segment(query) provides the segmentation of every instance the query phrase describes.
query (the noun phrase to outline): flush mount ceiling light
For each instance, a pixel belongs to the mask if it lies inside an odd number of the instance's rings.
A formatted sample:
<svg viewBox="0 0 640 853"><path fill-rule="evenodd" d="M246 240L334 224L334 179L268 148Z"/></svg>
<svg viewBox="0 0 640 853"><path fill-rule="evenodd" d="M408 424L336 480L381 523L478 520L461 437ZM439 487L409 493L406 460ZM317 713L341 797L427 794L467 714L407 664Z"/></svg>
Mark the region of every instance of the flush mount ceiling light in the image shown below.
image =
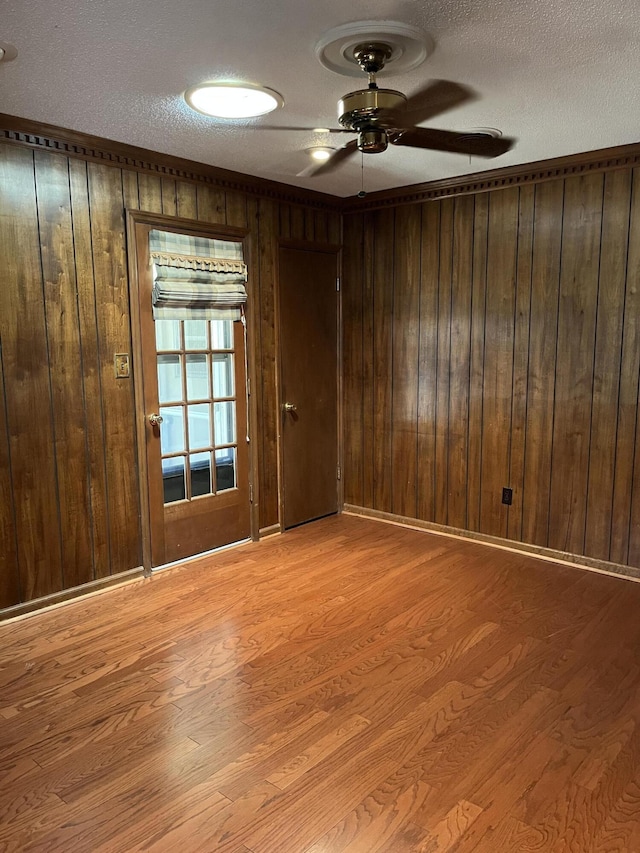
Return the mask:
<svg viewBox="0 0 640 853"><path fill-rule="evenodd" d="M256 117L264 115L282 106L284 102L280 94L266 87L245 83L228 83L210 82L193 87L186 91L184 95L187 104L193 109L203 114L219 118L239 119Z"/></svg>

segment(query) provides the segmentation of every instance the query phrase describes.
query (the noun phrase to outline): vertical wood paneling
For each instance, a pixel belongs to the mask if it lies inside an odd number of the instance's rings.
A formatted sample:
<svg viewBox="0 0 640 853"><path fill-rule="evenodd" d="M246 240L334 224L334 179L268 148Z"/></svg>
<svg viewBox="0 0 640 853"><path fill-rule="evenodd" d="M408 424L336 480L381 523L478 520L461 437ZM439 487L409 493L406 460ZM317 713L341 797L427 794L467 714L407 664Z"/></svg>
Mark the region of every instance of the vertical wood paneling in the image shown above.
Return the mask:
<svg viewBox="0 0 640 853"><path fill-rule="evenodd" d="M231 191L226 192L226 214L227 224L231 226L243 228L247 228L247 197L243 193Z"/></svg>
<svg viewBox="0 0 640 853"><path fill-rule="evenodd" d="M198 184L196 190L196 201L197 219L206 222L214 224L226 224L226 199L224 191L217 190L207 185L202 185Z"/></svg>
<svg viewBox="0 0 640 853"><path fill-rule="evenodd" d="M594 365L595 327L598 293L598 275L602 221L603 175L596 175L566 179L561 265L554 412L554 425L548 543L550 547L575 553L583 553L585 536L586 504L589 464Z"/></svg>
<svg viewBox="0 0 640 853"><path fill-rule="evenodd" d="M373 255L374 239L372 217L370 213L364 217L362 267L362 297L363 301L362 320L363 370L363 480L363 504L371 507L374 497L374 362L375 358L374 345L374 314L373 279L374 259Z"/></svg>
<svg viewBox="0 0 640 853"><path fill-rule="evenodd" d="M89 164L89 186L93 264L96 280L101 283L100 300L97 316L102 392L108 403L103 412L107 479L109 532L111 551L111 574L119 573L140 565L141 557L138 485L136 469L135 425L132 381L115 379L114 356L116 352L131 352L122 193L120 176L117 170L104 166Z"/></svg>
<svg viewBox="0 0 640 853"><path fill-rule="evenodd" d="M374 431L373 442L373 508L387 512L392 512L392 485L393 477L391 444L392 436L393 297L393 261L394 255L393 242L395 230L395 213L393 209L374 213L372 220L376 235L374 242L373 286L374 322L373 343L374 347L373 382L374 389L373 398L374 411L373 416Z"/></svg>
<svg viewBox="0 0 640 853"><path fill-rule="evenodd" d="M435 480L435 507L434 522L448 525L449 419L449 393L451 342L451 292L453 245L453 222L454 200L448 199L441 202L438 284L438 332L436 370L436 410L435 453L437 461Z"/></svg>
<svg viewBox="0 0 640 853"><path fill-rule="evenodd" d="M471 315L469 414L468 461L467 481L468 485L467 512L467 527L474 532L480 530L480 505L482 461L483 378L484 374L485 328L485 318L487 274L487 250L489 193L480 193L475 198L474 221Z"/></svg>
<svg viewBox="0 0 640 853"><path fill-rule="evenodd" d="M393 330L392 447L393 483L392 502L393 512L402 515L415 517L417 508L417 428L418 390L416 379L418 369L421 245L421 205L409 205L397 210L395 220Z"/></svg>
<svg viewBox="0 0 640 853"><path fill-rule="evenodd" d="M141 210L156 213L162 213L162 184L160 176L142 173L138 173L138 185L139 205Z"/></svg>
<svg viewBox="0 0 640 853"><path fill-rule="evenodd" d="M531 324L529 350L529 364L523 500L523 516L522 541L546 546L548 539L549 508L555 379L558 302L564 195L564 185L561 180L537 185L535 192L535 202L532 267Z"/></svg>
<svg viewBox="0 0 640 853"><path fill-rule="evenodd" d="M611 550L611 559L640 566L640 424L638 404L638 381L640 374L640 169L634 169L632 175L632 192L626 286L625 313L621 359L621 379L618 409L618 421Z"/></svg>
<svg viewBox="0 0 640 853"><path fill-rule="evenodd" d="M290 217L290 236L292 239L301 240L305 240L305 213L304 208L299 205L293 205L289 207Z"/></svg>
<svg viewBox="0 0 640 853"><path fill-rule="evenodd" d="M364 435L363 430L363 350L362 319L363 299L362 295L363 255L363 216L351 216L345 224L345 249L343 259L342 300L344 345L343 350L343 420L345 432L343 458L344 502L361 505L363 501L363 472L365 462L363 456Z"/></svg>
<svg viewBox="0 0 640 853"><path fill-rule="evenodd" d="M182 218L193 219L197 219L197 207L196 186L192 183L184 181L177 181L176 190L176 208L178 217Z"/></svg>
<svg viewBox="0 0 640 853"><path fill-rule="evenodd" d="M89 204L87 166L85 162L71 159L69 163L72 217L81 341L85 414L85 428L88 462L86 474L90 493L91 510L88 522L91 532L94 573L95 578L106 578L111 572L108 520L106 459L104 451L105 439L103 412L104 407L101 378L101 367L98 336L98 309L94 271Z"/></svg>
<svg viewBox="0 0 640 853"><path fill-rule="evenodd" d="M273 201L260 199L258 203L259 228L258 241L260 338L261 348L258 357L258 367L261 387L258 410L258 439L261 444L261 452L259 456L260 490L260 528L277 523L279 515L278 500L278 442L280 413L277 408L276 346L275 327L276 322L275 291L278 215L277 205Z"/></svg>
<svg viewBox="0 0 640 853"><path fill-rule="evenodd" d="M176 216L177 214L177 204L176 181L172 179L163 177L161 180L161 189L162 211L163 215Z"/></svg>
<svg viewBox="0 0 640 853"><path fill-rule="evenodd" d="M420 302L420 326L418 384L418 437L417 518L433 521L435 517L436 436L436 385L438 326L438 300L440 221L441 206L439 202L426 202L422 208L422 226Z"/></svg>
<svg viewBox="0 0 640 853"><path fill-rule="evenodd" d="M474 196L463 196L455 200L453 228L453 244L451 294L451 325L448 433L448 467L447 478L448 488L447 521L449 525L463 529L467 527L467 491L469 400L469 379L473 245Z"/></svg>
<svg viewBox="0 0 640 853"><path fill-rule="evenodd" d="M0 336L0 608L10 606L21 600L15 521L16 516L15 501L11 472L9 437L7 419L3 356Z"/></svg>
<svg viewBox="0 0 640 853"><path fill-rule="evenodd" d="M5 152L0 165L0 245L3 262L3 285L0 289L0 327L13 487L15 491L16 534L21 592L25 599L40 597L60 590L63 584L51 393L39 241L33 152L10 147Z"/></svg>
<svg viewBox="0 0 640 853"><path fill-rule="evenodd" d="M508 522L507 537L518 541L522 535L522 522L528 386L529 343L531 313L531 286L535 187L527 186L520 189L518 227L518 247L515 314L514 323L514 344L511 429L511 449L508 485L512 488L513 504L507 508Z"/></svg>
<svg viewBox="0 0 640 853"><path fill-rule="evenodd" d="M85 419L79 321L68 164L67 158L56 158L52 161L48 154L35 152L35 171L48 356L51 388L58 498L57 511L61 534L63 587L74 587L93 579L93 561L89 525L78 523L78 519L90 518L90 497L86 473L88 461L85 434Z"/></svg>
<svg viewBox="0 0 640 853"><path fill-rule="evenodd" d="M508 484L509 473L514 334L515 289L518 235L519 190L515 188L492 194L489 209L489 225L487 255L487 285L485 309L485 339L483 405L481 505L480 509L481 531L492 535L507 537L507 507L501 503L502 487Z"/></svg>
<svg viewBox="0 0 640 853"><path fill-rule="evenodd" d="M605 176L596 325L587 501L585 552L600 559L610 559L613 495L616 454L616 426L612 422L612 416L617 414L620 386L620 362L624 312L631 183L631 173L627 170L611 172Z"/></svg>

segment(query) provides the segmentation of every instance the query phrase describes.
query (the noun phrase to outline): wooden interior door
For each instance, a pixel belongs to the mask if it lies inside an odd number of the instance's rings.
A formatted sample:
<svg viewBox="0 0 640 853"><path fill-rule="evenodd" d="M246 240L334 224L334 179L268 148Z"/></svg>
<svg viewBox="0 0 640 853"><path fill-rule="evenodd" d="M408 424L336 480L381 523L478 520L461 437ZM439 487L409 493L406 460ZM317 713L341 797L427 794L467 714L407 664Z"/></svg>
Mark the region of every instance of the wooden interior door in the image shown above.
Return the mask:
<svg viewBox="0 0 640 853"><path fill-rule="evenodd" d="M149 260L149 233L151 225L135 222L143 383L144 427L151 541L151 564L155 567L247 538L250 534L250 507L247 408L244 330L241 321L221 320L154 320L152 309L152 277Z"/></svg>
<svg viewBox="0 0 640 853"><path fill-rule="evenodd" d="M284 524L286 528L336 512L338 505L338 405L337 364L338 331L337 252L281 247L279 257L279 278L281 361Z"/></svg>

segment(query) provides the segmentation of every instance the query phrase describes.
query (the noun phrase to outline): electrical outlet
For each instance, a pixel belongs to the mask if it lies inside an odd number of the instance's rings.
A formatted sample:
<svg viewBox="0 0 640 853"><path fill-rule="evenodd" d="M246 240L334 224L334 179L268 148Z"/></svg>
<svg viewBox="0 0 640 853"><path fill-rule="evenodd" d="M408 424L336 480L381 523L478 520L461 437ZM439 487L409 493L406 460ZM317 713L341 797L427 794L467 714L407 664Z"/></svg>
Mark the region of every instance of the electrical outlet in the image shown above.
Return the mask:
<svg viewBox="0 0 640 853"><path fill-rule="evenodd" d="M513 492L512 488L504 487L502 490L502 503L506 505L511 505L512 503Z"/></svg>

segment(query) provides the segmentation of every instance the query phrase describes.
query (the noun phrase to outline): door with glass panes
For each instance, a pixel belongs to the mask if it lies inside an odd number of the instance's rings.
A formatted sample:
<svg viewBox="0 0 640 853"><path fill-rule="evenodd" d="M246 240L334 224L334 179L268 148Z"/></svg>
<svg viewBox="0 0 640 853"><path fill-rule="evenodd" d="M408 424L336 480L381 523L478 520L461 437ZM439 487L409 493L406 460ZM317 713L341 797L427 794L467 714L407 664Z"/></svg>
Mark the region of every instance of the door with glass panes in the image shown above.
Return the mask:
<svg viewBox="0 0 640 853"><path fill-rule="evenodd" d="M241 322L228 319L154 319L152 308L152 276L149 258L149 226L138 222L136 226L136 239L145 414L145 433L151 540L151 565L158 566L250 537L250 518L248 440L244 329Z"/></svg>

